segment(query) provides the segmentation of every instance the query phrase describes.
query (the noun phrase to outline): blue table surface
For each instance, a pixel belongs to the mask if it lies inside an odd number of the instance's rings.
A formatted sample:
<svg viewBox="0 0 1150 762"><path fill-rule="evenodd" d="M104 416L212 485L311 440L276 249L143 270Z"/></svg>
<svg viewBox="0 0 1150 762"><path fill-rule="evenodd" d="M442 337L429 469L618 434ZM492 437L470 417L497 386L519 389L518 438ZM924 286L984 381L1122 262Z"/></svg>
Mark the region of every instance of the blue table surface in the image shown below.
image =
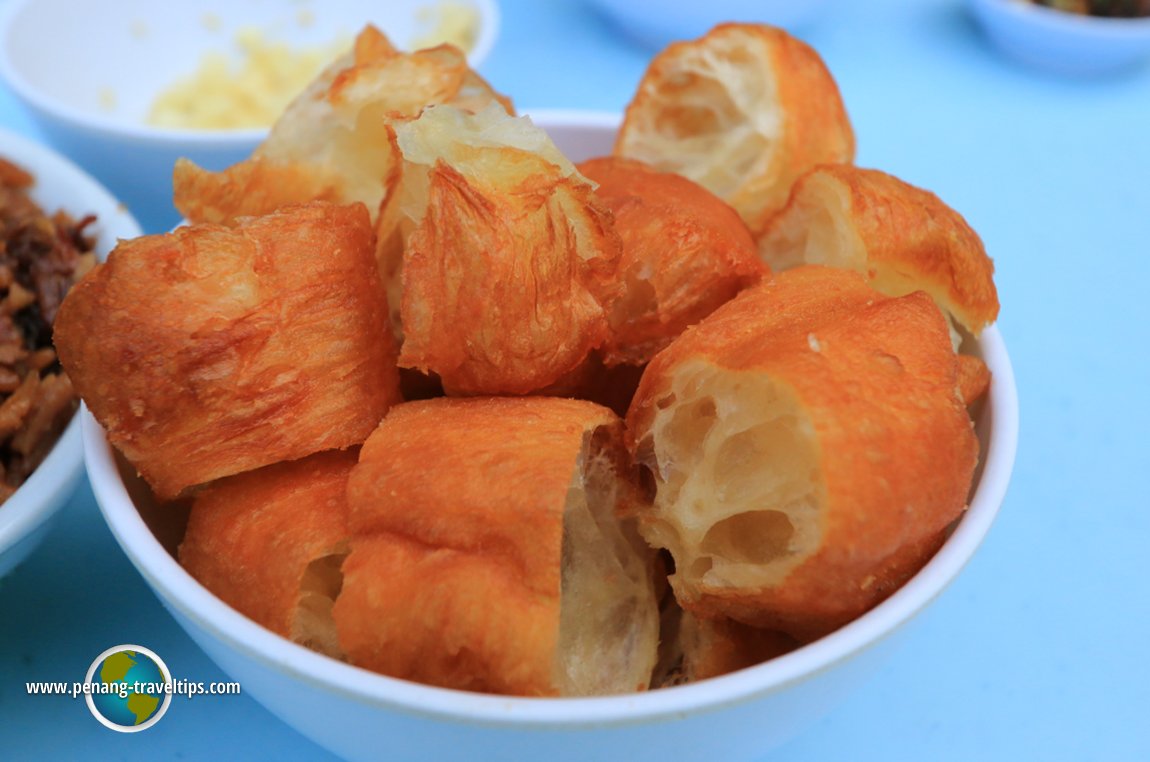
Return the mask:
<svg viewBox="0 0 1150 762"><path fill-rule="evenodd" d="M999 323L1016 367L1023 427L1014 478L1002 512L985 545L964 573L915 627L883 671L802 736L771 755L770 760L1150 760L1150 503L1148 283L1150 279L1150 65L1093 80L1066 80L1021 68L994 51L956 0L874 0L840 4L803 36L822 53L839 83L857 132L860 165L879 167L934 191L968 218L995 258L1002 311ZM80 700L27 696L26 680L79 680L95 656L111 644L142 643L161 655L177 677L204 682L228 679L177 626L115 544L85 481L39 552L0 583L0 758L211 758L324 759L330 756L245 696L183 700L146 733L119 736L98 725ZM520 106L622 110L651 56L577 0L503 0L502 35L481 72ZM0 126L36 137L40 135L10 94L0 89Z"/></svg>

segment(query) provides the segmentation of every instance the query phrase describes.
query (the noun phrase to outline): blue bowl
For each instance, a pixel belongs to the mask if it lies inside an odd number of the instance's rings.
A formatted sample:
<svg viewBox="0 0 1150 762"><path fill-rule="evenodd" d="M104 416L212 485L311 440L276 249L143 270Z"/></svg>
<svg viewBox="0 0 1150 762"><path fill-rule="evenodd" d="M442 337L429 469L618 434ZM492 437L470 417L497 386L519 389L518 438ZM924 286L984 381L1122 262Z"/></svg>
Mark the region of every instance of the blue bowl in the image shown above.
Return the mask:
<svg viewBox="0 0 1150 762"><path fill-rule="evenodd" d="M971 12L993 42L1008 55L1028 65L1056 73L1074 75L1100 75L1131 67L1150 59L1150 18L1114 18L1087 16L1053 9L1022 0L968 0Z"/></svg>

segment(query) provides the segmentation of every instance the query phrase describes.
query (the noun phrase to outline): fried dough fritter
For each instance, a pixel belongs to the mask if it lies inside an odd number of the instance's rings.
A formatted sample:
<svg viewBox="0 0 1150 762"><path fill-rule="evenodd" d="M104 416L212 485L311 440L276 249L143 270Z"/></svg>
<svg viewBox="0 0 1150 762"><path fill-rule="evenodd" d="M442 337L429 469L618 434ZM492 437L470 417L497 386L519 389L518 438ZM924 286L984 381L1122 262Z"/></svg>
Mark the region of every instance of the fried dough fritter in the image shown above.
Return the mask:
<svg viewBox="0 0 1150 762"><path fill-rule="evenodd" d="M625 294L613 304L610 316L611 334L602 352L607 365L643 365L690 325L696 323L747 286L761 279L764 271L749 231L732 208L701 186L681 176L658 171L639 161L614 157L602 157L579 163L579 172L597 184L596 195L614 215L614 229L621 238L622 252L617 269Z"/></svg>
<svg viewBox="0 0 1150 762"><path fill-rule="evenodd" d="M490 107L476 116L448 107L435 107L398 129L398 141L405 157L404 186L399 202L413 227L403 252L401 313L403 336L400 365L437 374L450 395L523 394L538 392L575 376L608 335L607 307L619 291L615 276L620 244L607 212L594 197L592 187L556 149L544 132L524 118L514 119Z"/></svg>
<svg viewBox="0 0 1150 762"><path fill-rule="evenodd" d="M854 134L837 85L816 50L781 29L765 25L732 23L719 25L697 40L672 43L652 60L629 105L615 145L614 154L644 161L661 170L679 173L709 189L737 210L753 233L758 233L771 215L785 204L791 184L807 169L818 164L853 161L855 146Z"/></svg>
<svg viewBox="0 0 1150 762"><path fill-rule="evenodd" d="M92 413L107 431L109 441L123 453L162 499L173 498L189 487L280 461L360 444L399 396L395 348L388 330L386 300L373 257L371 224L362 205L340 206L315 201L261 217L242 219L236 227L197 225L123 242L68 294L57 318L55 340L61 361Z"/></svg>
<svg viewBox="0 0 1150 762"><path fill-rule="evenodd" d="M533 396L529 398L441 398L397 405L366 442L349 482L351 553L344 566L344 585L333 611L341 645L352 663L393 676L452 688L518 695L591 695L645 690L651 678L658 640L658 614L651 574L652 558L633 526L637 494L627 462L620 419L605 408L583 401Z"/></svg>
<svg viewBox="0 0 1150 762"><path fill-rule="evenodd" d="M883 297L854 272L808 265L779 274L747 290L680 337L650 363L626 417L635 458L650 469L656 483L655 504L640 526L650 544L670 549L677 570L670 580L682 607L704 618L727 617L755 627L778 630L803 641L825 634L868 611L915 573L941 545L948 527L962 514L978 454L978 444L958 388L958 363L941 310L922 291L899 298Z"/></svg>
<svg viewBox="0 0 1150 762"><path fill-rule="evenodd" d="M893 297L921 290L928 292L951 317L976 336L998 317L999 305L993 277L994 266L980 238L961 215L930 192L916 187L882 171L841 164L816 167L799 179L785 208L769 222L758 242L760 254L773 269L782 270L803 264L819 264L852 269L865 275L875 289Z"/></svg>
<svg viewBox="0 0 1150 762"><path fill-rule="evenodd" d="M298 461L286 461L215 481L195 496L179 554L180 564L209 591L250 619L284 637L340 658L330 609L340 587L339 565L347 554L347 479L358 458L358 449L318 453Z"/></svg>

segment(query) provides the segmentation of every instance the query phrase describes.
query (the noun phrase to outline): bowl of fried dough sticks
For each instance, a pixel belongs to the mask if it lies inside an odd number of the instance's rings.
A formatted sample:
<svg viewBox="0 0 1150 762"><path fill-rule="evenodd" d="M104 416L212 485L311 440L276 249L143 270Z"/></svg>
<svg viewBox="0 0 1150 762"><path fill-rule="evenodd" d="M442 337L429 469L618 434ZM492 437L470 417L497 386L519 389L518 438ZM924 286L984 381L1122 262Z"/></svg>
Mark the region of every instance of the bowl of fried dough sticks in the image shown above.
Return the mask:
<svg viewBox="0 0 1150 762"><path fill-rule="evenodd" d="M125 241L67 297L56 328L59 353L86 405L85 444L93 490L117 539L179 623L246 691L303 734L346 758L530 758L741 759L759 756L817 718L879 664L896 631L936 597L976 551L1003 499L1015 452L1016 401L1009 359L993 323L999 310L990 261L977 234L936 196L880 171L853 166L855 137L833 79L814 50L775 27L727 24L655 56L624 115L556 111L519 117L510 101L468 68L445 69L435 53L398 51L371 27L283 113L260 152L220 173L183 161L174 166L175 201L188 223L169 233Z"/></svg>

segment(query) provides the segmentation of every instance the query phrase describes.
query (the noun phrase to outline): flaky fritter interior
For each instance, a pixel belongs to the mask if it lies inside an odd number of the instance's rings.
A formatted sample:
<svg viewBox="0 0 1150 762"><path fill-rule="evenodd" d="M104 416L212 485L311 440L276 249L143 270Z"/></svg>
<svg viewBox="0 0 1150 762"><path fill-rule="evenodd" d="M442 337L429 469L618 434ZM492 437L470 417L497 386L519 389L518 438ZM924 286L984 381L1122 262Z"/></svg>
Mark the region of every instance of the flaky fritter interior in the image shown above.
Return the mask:
<svg viewBox="0 0 1150 762"><path fill-rule="evenodd" d="M785 203L790 186L803 171L819 163L853 161L854 135L836 84L816 51L778 28L734 23L720 25L698 40L673 43L652 60L627 111L615 147L615 154L645 161L662 170L679 173L701 184L732 205L755 233L761 230L767 218Z"/></svg>
<svg viewBox="0 0 1150 762"><path fill-rule="evenodd" d="M651 552L637 532L634 488L625 477L629 468L606 430L586 434L564 508L559 641L557 645L556 681L561 695L590 696L645 690L651 681L659 636L658 612L653 594Z"/></svg>

